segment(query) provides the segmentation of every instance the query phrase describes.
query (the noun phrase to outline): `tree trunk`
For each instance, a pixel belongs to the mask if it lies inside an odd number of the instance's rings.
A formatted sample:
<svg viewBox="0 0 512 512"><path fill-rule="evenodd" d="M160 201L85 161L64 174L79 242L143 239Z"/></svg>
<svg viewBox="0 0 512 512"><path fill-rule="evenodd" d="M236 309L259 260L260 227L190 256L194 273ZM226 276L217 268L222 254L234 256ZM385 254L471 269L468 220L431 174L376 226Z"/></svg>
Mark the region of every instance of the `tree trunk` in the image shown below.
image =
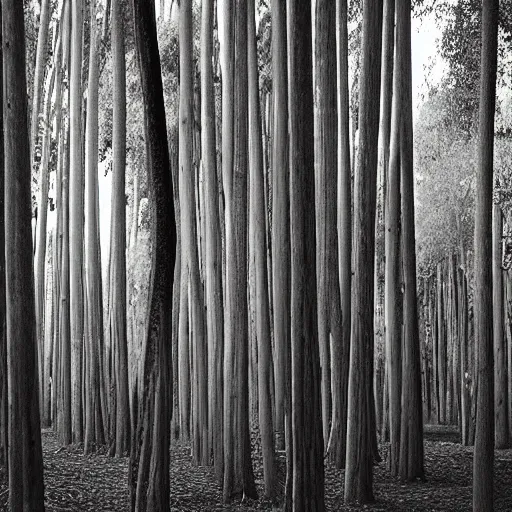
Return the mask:
<svg viewBox="0 0 512 512"><path fill-rule="evenodd" d="M205 240L206 250L206 288L208 353L209 409L208 427L213 451L213 458L217 476L220 483L222 474L223 456L222 448L223 386L222 370L223 364L224 323L222 287L222 247L219 210L219 186L217 178L214 86L212 69L214 0L204 0L202 6L201 45L201 153L205 186L206 224Z"/></svg>
<svg viewBox="0 0 512 512"><path fill-rule="evenodd" d="M131 425L129 403L127 338L126 329L126 212L125 193L126 153L126 74L123 12L121 0L112 0L112 42L113 64L113 160L110 260L109 313L109 329L110 345L115 352L115 367L114 371L115 385L115 456L123 456L130 448L130 431Z"/></svg>
<svg viewBox="0 0 512 512"><path fill-rule="evenodd" d="M248 55L249 103L249 149L250 193L252 236L254 250L256 335L258 351L257 371L258 375L258 414L262 448L265 491L266 497L272 497L275 487L274 448L274 435L271 398L272 349L270 327L268 275L267 270L266 209L263 158L262 133L256 36L255 15L255 0L248 0Z"/></svg>
<svg viewBox="0 0 512 512"><path fill-rule="evenodd" d="M327 447L330 435L334 436L333 442L336 447L333 457L338 467L342 465L340 454L344 438L342 437L341 416L344 405L342 393L342 335L340 294L338 264L337 193L335 185L337 181L337 148L336 47L331 43L336 37L336 3L328 0L317 0L315 20L316 26L315 49L316 82L315 87L315 135L316 211L318 296L318 334L322 379L322 409L324 442Z"/></svg>
<svg viewBox="0 0 512 512"><path fill-rule="evenodd" d="M418 323L416 258L414 202L413 130L411 52L411 0L397 0L397 22L396 26L397 56L396 74L401 79L402 89L399 96L400 106L400 152L401 186L402 230L403 235L402 250L404 282L404 294L403 317L404 330L401 415L399 472L402 480L424 479L424 461L421 372L419 330Z"/></svg>
<svg viewBox="0 0 512 512"><path fill-rule="evenodd" d="M31 218L31 184L30 143L27 122L27 111L25 57L25 37L23 3L13 0L3 0L2 5L3 63L3 99L5 151L5 252L8 397L9 410L8 419L8 457L9 511L18 512L28 510L36 512L44 510L43 466L40 428L37 366L35 304L32 251L27 249L32 247Z"/></svg>
<svg viewBox="0 0 512 512"><path fill-rule="evenodd" d="M183 0L180 4L179 29L180 51L179 160L179 180L181 216L180 220L182 248L181 258L182 284L182 292L187 289L184 283L188 283L190 294L188 298L188 305L190 312L192 337L190 340L193 353L196 357L192 360L191 387L194 407L191 412L193 441L191 446L195 464L207 465L209 458L208 436L207 379L206 344L204 329L204 315L203 292L200 279L200 267L198 251L198 228L195 191L199 184L195 177L193 161L193 137L194 131L192 53L193 46L192 37L192 0ZM186 329L181 329L180 336L188 337Z"/></svg>
<svg viewBox="0 0 512 512"><path fill-rule="evenodd" d="M82 60L83 32L83 0L71 0L71 15L72 19L71 30L70 109L69 107L70 122L69 216L69 260L70 282L70 317L71 339L71 370L72 392L72 430L73 442L78 443L83 441L82 385L82 360L84 321L83 292L83 250L84 226L83 222L84 208L84 172L82 156Z"/></svg>
<svg viewBox="0 0 512 512"><path fill-rule="evenodd" d="M272 28L273 121L273 129L271 165L272 169L272 234L271 239L272 261L273 330L274 334L275 354L274 376L275 384L275 430L278 435L276 449L284 449L285 418L290 422L290 387L291 383L290 366L290 238L289 198L288 103L287 35L286 22L286 1L271 2Z"/></svg>
<svg viewBox="0 0 512 512"><path fill-rule="evenodd" d="M224 367L224 475L223 496L225 502L237 495L256 496L256 491L252 466L249 427L248 353L247 262L247 223L248 125L248 102L247 31L247 6L245 0L238 0L234 5L233 31L234 63L234 85L233 104L234 120L233 131L234 135L232 176L227 179L226 224L226 288L227 292L225 356Z"/></svg>
<svg viewBox="0 0 512 512"><path fill-rule="evenodd" d="M354 283L352 302L354 313L352 317L348 403L347 447L345 481L345 503L359 502L364 503L373 500L372 476L372 467L374 455L371 413L370 409L373 405L372 366L373 308L376 188L378 155L376 142L378 138L382 31L382 0L377 0L371 3L365 1L363 9L363 25L360 84L359 127L360 131L357 164L355 173L354 236Z"/></svg>
<svg viewBox="0 0 512 512"><path fill-rule="evenodd" d="M132 510L138 512L170 509L169 467L170 438L169 434L172 405L171 352L170 348L173 271L176 254L176 227L172 201L173 191L169 169L169 159L163 90L158 49L155 14L152 4L144 0L132 0L136 45L140 69L144 104L144 117L147 130L148 170L152 215L152 237L154 241L152 269L150 285L150 304L146 338L144 346L143 361L142 393L139 400L137 427L133 433L130 458L129 476Z"/></svg>
<svg viewBox="0 0 512 512"><path fill-rule="evenodd" d="M493 208L492 231L492 260L493 300L492 304L493 318L494 362L495 366L494 377L494 385L495 393L494 400L495 448L500 449L507 448L509 443L507 380L507 359L506 340L504 328L504 296L502 262L503 215L499 204L494 204Z"/></svg>
<svg viewBox="0 0 512 512"><path fill-rule="evenodd" d="M290 158L290 197L291 293L291 377L292 383L291 402L292 427L291 432L292 449L291 486L287 491L292 493L285 502L293 512L325 510L324 491L323 441L321 415L321 385L320 360L317 329L316 270L315 199L313 110L312 35L311 6L309 1L301 2L291 0L287 2L288 52L288 67Z"/></svg>
<svg viewBox="0 0 512 512"><path fill-rule="evenodd" d="M477 367L478 377L476 430L473 469L473 511L478 512L493 512L494 417L494 381L492 315L492 266L491 261L492 231L493 151L496 90L498 16L499 4L498 0L482 0L482 33L478 159L476 175L475 242L475 284L474 301L475 339L477 343Z"/></svg>
<svg viewBox="0 0 512 512"><path fill-rule="evenodd" d="M338 79L337 90L338 128L337 132L338 140L338 203L337 207L338 225L338 241L341 333L340 346L336 356L336 364L338 372L338 377L333 379L337 388L335 393L334 404L336 408L336 419L333 415L332 422L336 431L339 427L337 439L334 435L332 449L337 467L344 467L346 448L347 416L347 405L350 341L351 305L351 286L352 268L351 264L352 250L352 184L350 156L349 109L348 32L347 0L338 0L336 5L337 61L337 71Z"/></svg>

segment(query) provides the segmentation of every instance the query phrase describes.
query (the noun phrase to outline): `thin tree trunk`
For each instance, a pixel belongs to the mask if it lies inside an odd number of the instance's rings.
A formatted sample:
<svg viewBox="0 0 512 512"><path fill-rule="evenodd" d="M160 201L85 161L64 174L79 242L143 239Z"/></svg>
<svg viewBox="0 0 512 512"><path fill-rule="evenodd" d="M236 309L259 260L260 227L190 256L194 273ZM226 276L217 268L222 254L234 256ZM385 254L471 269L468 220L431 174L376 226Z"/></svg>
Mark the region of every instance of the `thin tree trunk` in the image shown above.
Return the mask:
<svg viewBox="0 0 512 512"><path fill-rule="evenodd" d="M257 371L258 375L258 416L262 447L264 480L266 497L272 497L275 487L274 438L271 397L272 348L271 343L268 282L266 245L266 224L265 219L267 210L265 201L261 114L260 102L255 17L255 0L248 0L248 55L249 103L249 161L251 201L251 220L254 251L256 336L258 349Z"/></svg>
<svg viewBox="0 0 512 512"><path fill-rule="evenodd" d="M275 350L274 378L275 384L275 430L278 435L276 449L284 449L285 418L290 419L290 391L291 379L289 362L290 356L290 250L289 184L288 119L288 85L286 14L286 1L271 3L272 26L273 128L271 165L272 169L272 234L271 238L272 264L273 326Z"/></svg>
<svg viewBox="0 0 512 512"><path fill-rule="evenodd" d="M494 204L493 208L492 231L492 258L493 264L492 268L493 290L493 323L494 357L495 370L494 375L494 387L495 391L494 402L495 447L499 449L507 448L509 443L507 380L507 369L506 340L504 328L504 309L502 259L503 216L500 205Z"/></svg>
<svg viewBox="0 0 512 512"><path fill-rule="evenodd" d="M70 82L70 155L69 186L69 250L71 354L72 408L72 430L73 442L77 443L83 441L82 385L82 360L84 321L83 314L83 250L84 226L83 222L84 208L84 172L82 154L82 72L83 22L83 0L71 0L71 59Z"/></svg>

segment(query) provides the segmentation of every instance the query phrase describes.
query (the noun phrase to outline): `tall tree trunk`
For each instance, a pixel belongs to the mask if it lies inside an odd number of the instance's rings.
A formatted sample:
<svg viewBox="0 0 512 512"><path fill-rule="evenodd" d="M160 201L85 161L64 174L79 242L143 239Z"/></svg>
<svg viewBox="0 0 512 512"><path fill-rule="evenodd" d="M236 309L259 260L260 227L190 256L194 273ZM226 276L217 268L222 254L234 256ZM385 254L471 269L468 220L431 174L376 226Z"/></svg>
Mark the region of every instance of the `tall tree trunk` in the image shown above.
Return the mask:
<svg viewBox="0 0 512 512"><path fill-rule="evenodd" d="M129 476L132 510L138 512L170 509L169 467L170 437L169 433L172 405L171 352L170 348L173 271L176 254L176 226L172 201L173 191L169 169L169 159L163 90L158 49L155 14L151 3L144 0L132 0L136 45L141 75L148 154L148 172L150 191L154 247L150 288L150 305L146 339L144 346L143 361L142 393L139 400L137 427L133 433L130 458Z"/></svg>
<svg viewBox="0 0 512 512"><path fill-rule="evenodd" d="M217 177L216 148L215 105L212 61L213 51L214 0L205 0L202 5L201 44L201 138L202 142L201 153L205 186L206 222L205 242L206 248L206 286L208 357L209 399L209 410L208 427L213 450L213 458L217 476L221 482L223 459L222 445L223 389L222 369L223 365L224 322L223 311L222 280L222 247L219 210L219 186Z"/></svg>
<svg viewBox="0 0 512 512"><path fill-rule="evenodd" d="M98 184L98 110L99 75L98 50L99 44L96 24L97 6L94 0L91 4L91 31L89 65L85 164L86 162L85 215L85 292L87 299L87 315L86 320L87 332L85 352L85 360L89 385L85 390L87 415L85 421L84 453L88 454L93 450L95 444L102 444L104 440L104 424L107 420L106 411L102 403L105 399L101 390L103 383L103 375L101 371L103 362L103 311L99 230L99 212L97 208ZM100 430L95 430L98 424Z"/></svg>
<svg viewBox="0 0 512 512"><path fill-rule="evenodd" d="M252 468L249 423L248 356L247 261L247 206L248 179L248 98L247 37L247 7L246 0L237 0L234 6L233 29L234 55L233 134L233 165L232 176L227 180L226 223L226 274L227 278L225 359L224 364L224 481L223 490L224 502L236 495L257 496Z"/></svg>
<svg viewBox="0 0 512 512"><path fill-rule="evenodd" d="M340 288L341 348L337 356L336 364L340 364L339 373L339 380L336 384L339 395L336 399L337 417L331 420L336 429L339 421L339 431L338 438L333 438L333 448L336 465L344 467L346 448L348 382L349 366L351 310L352 246L352 184L350 154L349 116L350 112L349 97L348 42L348 23L347 0L337 0L336 12L337 26L337 68L338 82L337 86L338 122L338 240Z"/></svg>
<svg viewBox="0 0 512 512"><path fill-rule="evenodd" d="M275 350L274 378L275 382L275 430L278 435L276 447L282 450L284 446L285 418L290 422L290 387L291 383L290 364L290 243L289 197L288 104L288 86L286 15L286 1L271 2L272 28L273 121L272 155L271 159L272 177L272 234L271 238L272 264L273 326Z"/></svg>
<svg viewBox="0 0 512 512"><path fill-rule="evenodd" d="M402 292L401 294L400 245L401 238L400 227L401 201L400 196L400 133L401 118L403 111L402 104L404 81L402 77L398 72L398 66L403 55L397 46L395 53L395 68L393 76L392 108L389 138L389 149L387 166L385 220L385 298L386 334L386 357L389 399L389 432L390 436L389 463L390 473L394 476L398 476L400 449L401 404L402 388L402 323L401 312ZM385 13L389 19L389 12Z"/></svg>
<svg viewBox="0 0 512 512"><path fill-rule="evenodd" d="M130 429L131 425L129 403L127 338L126 329L126 219L125 192L126 154L126 74L123 12L121 0L112 0L112 45L114 74L113 79L113 164L111 237L110 248L109 325L110 345L116 353L114 374L116 383L115 416L115 454L120 457L130 449Z"/></svg>
<svg viewBox="0 0 512 512"><path fill-rule="evenodd" d="M492 316L492 266L491 261L492 229L493 150L496 91L498 17L499 0L482 0L482 31L478 160L476 175L475 241L475 284L474 301L475 339L477 343L477 370L478 374L476 431L473 467L473 511L478 512L493 512L494 417L494 380Z"/></svg>
<svg viewBox="0 0 512 512"><path fill-rule="evenodd" d="M404 294L403 317L404 330L401 414L399 471L401 479L410 481L424 478L424 461L420 345L418 320L414 197L413 134L412 88L411 43L411 0L397 0L397 22L396 26L397 58L396 74L400 77L402 84L400 98L400 152L402 229L403 236L402 249L404 284Z"/></svg>
<svg viewBox="0 0 512 512"><path fill-rule="evenodd" d="M5 252L8 397L9 410L8 419L8 439L9 511L18 512L28 510L36 512L44 510L43 466L39 412L36 337L35 302L32 253L31 249L31 188L30 143L27 122L27 114L25 52L25 36L23 3L13 0L4 0L2 4L3 66L3 100L5 163Z"/></svg>
<svg viewBox="0 0 512 512"><path fill-rule="evenodd" d="M289 0L287 4L288 50L289 129L290 139L290 209L291 281L291 335L292 425L291 434L292 448L291 489L291 498L287 497L287 504L293 512L325 510L324 491L323 441L321 417L321 379L317 324L316 275L315 192L314 159L312 49L311 1L300 2Z"/></svg>
<svg viewBox="0 0 512 512"><path fill-rule="evenodd" d="M179 27L180 52L179 161L180 217L182 251L181 255L182 291L189 289L188 304L191 322L189 331L180 328L181 343L184 344L189 332L191 332L190 344L194 355L191 376L191 388L194 405L191 417L193 421L192 428L193 439L192 448L195 464L208 465L209 453L207 426L208 428L206 341L204 331L204 315L203 292L200 279L200 267L198 249L198 228L195 189L199 184L195 177L193 161L193 139L194 131L192 53L193 46L192 35L192 0L182 0L180 4ZM184 318L180 313L180 321Z"/></svg>
<svg viewBox="0 0 512 512"><path fill-rule="evenodd" d="M34 272L36 315L36 330L38 354L38 369L40 386L40 401L43 426L48 426L47 417L47 412L44 408L45 404L43 396L47 384L44 378L44 359L45 343L49 340L45 340L45 305L46 301L45 270L47 239L47 217L49 182L49 170L51 135L51 101L55 80L55 64L51 70L47 82L44 106L44 126L42 142L42 155L39 168L38 212L36 230L36 243L34 261Z"/></svg>
<svg viewBox="0 0 512 512"><path fill-rule="evenodd" d="M382 0L377 0L371 3L365 1L363 9L363 29L360 86L359 129L360 130L358 156L355 174L354 235L354 285L352 297L354 313L352 317L348 403L348 417L345 485L345 503L359 502L364 503L373 500L372 480L373 476L372 466L374 457L371 412L373 393L372 379L373 355L372 347L373 327L373 306L376 190L378 157L376 141L378 136L382 31Z"/></svg>
<svg viewBox="0 0 512 512"><path fill-rule="evenodd" d="M494 204L493 208L492 231L492 262L493 298L492 306L493 314L494 363L495 364L494 381L495 394L494 399L495 447L499 449L507 448L509 444L507 379L507 359L506 340L504 328L504 292L503 281L502 258L503 215L499 204Z"/></svg>
<svg viewBox="0 0 512 512"><path fill-rule="evenodd" d="M72 430L73 442L77 443L82 441L83 437L82 385L82 360L84 321L83 292L83 244L84 226L83 222L84 208L84 172L82 156L82 73L83 21L83 0L71 0L71 58L70 81L70 105L69 109L70 121L69 217L69 258L70 280L70 316L71 338L71 369L72 391Z"/></svg>
<svg viewBox="0 0 512 512"><path fill-rule="evenodd" d="M443 266L441 261L437 265L437 357L438 385L439 407L439 423L443 424L447 421L446 398L446 357L447 353L446 348L446 333L445 324L444 293Z"/></svg>
<svg viewBox="0 0 512 512"><path fill-rule="evenodd" d="M343 406L341 385L342 347L341 314L338 262L337 193L335 185L337 181L337 106L336 48L332 43L336 36L336 6L334 2L326 0L317 0L315 20L316 26L315 49L316 82L315 89L315 148L317 253L318 297L318 333L322 378L322 407L324 443L328 444L330 434L334 436L333 440L338 452L342 443L340 417ZM337 460L337 466L341 467L341 461Z"/></svg>
<svg viewBox="0 0 512 512"><path fill-rule="evenodd" d="M267 202L265 201L262 134L257 51L255 9L255 0L248 0L248 49L249 109L249 149L250 193L252 240L254 245L255 273L255 309L256 333L258 352L258 416L262 447L265 496L272 497L275 487L274 440L271 395L272 349L271 343L268 276L267 272L266 233L266 222Z"/></svg>

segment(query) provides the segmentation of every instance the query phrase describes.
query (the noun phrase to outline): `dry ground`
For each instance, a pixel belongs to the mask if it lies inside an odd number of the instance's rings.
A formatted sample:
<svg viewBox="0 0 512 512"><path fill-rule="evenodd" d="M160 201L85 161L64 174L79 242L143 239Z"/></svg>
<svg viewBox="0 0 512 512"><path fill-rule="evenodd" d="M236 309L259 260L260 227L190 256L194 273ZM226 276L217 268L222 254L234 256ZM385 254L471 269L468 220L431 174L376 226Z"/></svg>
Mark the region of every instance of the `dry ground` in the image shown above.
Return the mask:
<svg viewBox="0 0 512 512"><path fill-rule="evenodd" d="M385 462L375 467L374 478L375 504L357 509L343 506L343 473L328 466L326 470L326 500L328 510L335 511L361 510L384 511L447 511L451 512L471 510L472 449L457 444L457 434L452 427L427 427L425 448L427 481L403 485L387 475ZM46 508L47 512L82 511L109 512L129 512L127 482L127 459L110 458L100 452L84 458L80 447L60 448L53 432L44 429L43 440L46 498ZM241 503L237 502L227 506L222 505L220 490L216 484L211 468L200 468L192 466L189 446L179 443L172 446L171 465L172 511L204 511L229 510L245 512L278 509L275 505L265 500ZM512 449L496 452L496 511L512 511ZM0 473L0 510L7 510L7 493L5 475ZM256 457L256 476L258 484L261 489L261 461ZM382 453L385 459L386 446L382 446Z"/></svg>

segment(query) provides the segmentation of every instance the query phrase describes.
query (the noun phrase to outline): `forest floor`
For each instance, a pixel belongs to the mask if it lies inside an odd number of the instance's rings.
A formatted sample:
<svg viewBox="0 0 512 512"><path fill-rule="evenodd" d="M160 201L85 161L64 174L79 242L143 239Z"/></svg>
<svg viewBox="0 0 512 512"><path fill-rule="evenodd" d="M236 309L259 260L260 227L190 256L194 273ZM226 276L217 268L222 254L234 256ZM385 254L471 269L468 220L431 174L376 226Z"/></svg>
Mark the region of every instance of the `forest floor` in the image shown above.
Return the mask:
<svg viewBox="0 0 512 512"><path fill-rule="evenodd" d="M388 476L385 461L375 467L374 482L375 503L361 509L375 511L448 511L453 512L471 510L472 448L458 445L458 435L454 427L427 426L425 439L426 481L405 485ZM101 512L129 512L129 503L127 485L128 464L126 458L111 458L101 453L85 457L80 446L61 448L52 430L43 430L43 442L46 500L46 512L96 511ZM196 467L192 464L189 445L177 443L172 446L171 461L171 511L204 511L227 510L246 512L265 510L277 510L277 506L266 500L239 502L226 506L222 504L220 491L211 468ZM495 472L495 511L512 511L512 450L496 451ZM362 510L343 506L343 472L326 465L326 501L328 510L345 511ZM4 472L0 471L0 510L7 510L7 490ZM255 472L258 488L262 491L261 458L255 457ZM280 467L279 474L282 482L284 468ZM381 451L384 459L386 447L382 446Z"/></svg>

